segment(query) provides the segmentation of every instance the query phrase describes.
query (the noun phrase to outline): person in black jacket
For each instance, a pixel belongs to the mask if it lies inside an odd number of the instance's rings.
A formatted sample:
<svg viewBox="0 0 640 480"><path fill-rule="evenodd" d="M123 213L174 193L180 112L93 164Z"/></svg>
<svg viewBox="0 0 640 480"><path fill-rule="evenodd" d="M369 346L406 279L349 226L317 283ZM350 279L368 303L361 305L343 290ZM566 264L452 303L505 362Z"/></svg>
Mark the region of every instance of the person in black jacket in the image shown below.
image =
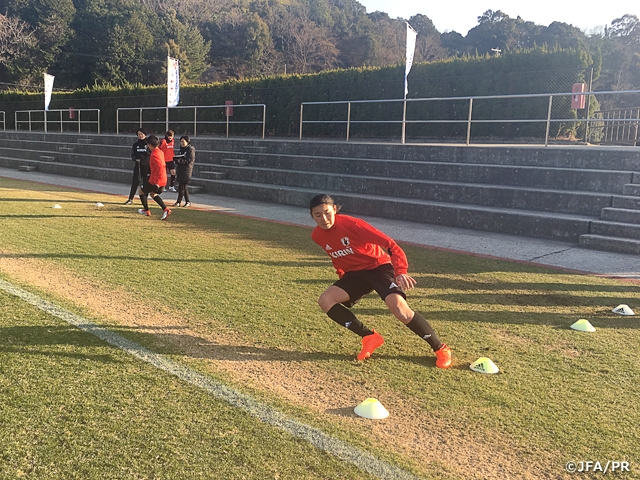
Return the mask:
<svg viewBox="0 0 640 480"><path fill-rule="evenodd" d="M187 207L191 206L188 190L188 184L191 178L193 170L193 166L195 161L195 148L191 145L189 136L183 135L180 139L180 147L179 154L173 158L177 165L177 178L179 185L177 202L173 206L179 206L184 196L185 203L183 207Z"/></svg>
<svg viewBox="0 0 640 480"><path fill-rule="evenodd" d="M131 157L134 162L134 166L131 187L128 199L125 203L125 205L129 205L133 203L133 199L136 193L138 186L143 184L143 179L149 176L150 172L149 167L149 158L150 154L147 148L146 133L141 127L136 131L138 139L133 145L131 151Z"/></svg>

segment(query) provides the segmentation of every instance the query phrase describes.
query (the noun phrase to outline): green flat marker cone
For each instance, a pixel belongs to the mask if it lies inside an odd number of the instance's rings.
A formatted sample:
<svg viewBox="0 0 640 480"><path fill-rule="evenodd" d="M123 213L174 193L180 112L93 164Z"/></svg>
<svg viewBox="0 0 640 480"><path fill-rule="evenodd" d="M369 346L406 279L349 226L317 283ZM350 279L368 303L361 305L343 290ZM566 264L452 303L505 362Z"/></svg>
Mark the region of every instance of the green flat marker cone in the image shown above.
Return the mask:
<svg viewBox="0 0 640 480"><path fill-rule="evenodd" d="M492 360L486 357L481 357L470 365L470 369L474 371L479 373L494 374L499 372L499 370Z"/></svg>
<svg viewBox="0 0 640 480"><path fill-rule="evenodd" d="M587 319L581 319L576 322L569 327L571 328L578 331L591 332L595 332L596 330L590 323Z"/></svg>

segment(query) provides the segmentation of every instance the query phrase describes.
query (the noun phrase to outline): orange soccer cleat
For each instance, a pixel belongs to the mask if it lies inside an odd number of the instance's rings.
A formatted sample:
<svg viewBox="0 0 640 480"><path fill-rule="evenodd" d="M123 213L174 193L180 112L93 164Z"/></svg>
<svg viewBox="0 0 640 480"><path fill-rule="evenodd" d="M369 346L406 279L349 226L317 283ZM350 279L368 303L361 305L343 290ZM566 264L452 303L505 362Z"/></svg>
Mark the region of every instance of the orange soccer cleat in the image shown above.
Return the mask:
<svg viewBox="0 0 640 480"><path fill-rule="evenodd" d="M362 348L360 352L356 358L361 361L366 359L370 357L372 353L384 343L384 340L382 336L373 329L373 333L362 338Z"/></svg>
<svg viewBox="0 0 640 480"><path fill-rule="evenodd" d="M436 367L444 369L450 367L452 362L451 349L444 343L441 348L435 352L436 360Z"/></svg>

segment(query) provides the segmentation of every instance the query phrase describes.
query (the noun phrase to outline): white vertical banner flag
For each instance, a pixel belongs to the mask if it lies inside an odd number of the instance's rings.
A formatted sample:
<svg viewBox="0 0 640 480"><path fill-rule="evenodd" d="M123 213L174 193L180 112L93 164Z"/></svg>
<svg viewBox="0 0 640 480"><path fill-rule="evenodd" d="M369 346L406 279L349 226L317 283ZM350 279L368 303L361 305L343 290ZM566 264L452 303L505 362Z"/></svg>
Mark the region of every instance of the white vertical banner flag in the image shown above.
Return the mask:
<svg viewBox="0 0 640 480"><path fill-rule="evenodd" d="M49 111L49 105L51 100L54 80L55 76L44 73L44 101L45 111Z"/></svg>
<svg viewBox="0 0 640 480"><path fill-rule="evenodd" d="M168 76L167 79L167 107L176 107L179 103L179 93L180 89L179 72L179 60L168 56L167 71Z"/></svg>
<svg viewBox="0 0 640 480"><path fill-rule="evenodd" d="M404 97L405 100L408 93L408 75L411 69L414 57L415 48L417 33L408 23L406 23L407 27L406 44L406 56L405 79L405 84Z"/></svg>

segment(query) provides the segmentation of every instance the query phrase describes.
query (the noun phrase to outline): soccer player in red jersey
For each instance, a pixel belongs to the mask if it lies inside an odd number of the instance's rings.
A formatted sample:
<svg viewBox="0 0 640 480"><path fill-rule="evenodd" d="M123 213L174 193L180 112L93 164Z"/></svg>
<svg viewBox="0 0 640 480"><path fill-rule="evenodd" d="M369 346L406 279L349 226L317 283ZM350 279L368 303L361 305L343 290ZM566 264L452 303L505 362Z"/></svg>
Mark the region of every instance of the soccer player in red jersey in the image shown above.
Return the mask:
<svg viewBox="0 0 640 480"><path fill-rule="evenodd" d="M149 176L143 179L143 183L139 189L139 195L143 208L137 211L142 215L151 216L148 205L148 195L150 195L157 204L162 208L163 212L160 220L166 220L171 213L171 210L166 205L160 195L163 191L167 183L166 166L163 152L159 147L160 141L156 135L151 135L146 138L148 147L150 152L149 162L150 172Z"/></svg>
<svg viewBox="0 0 640 480"><path fill-rule="evenodd" d="M160 148L164 154L164 158L169 175L170 174L168 191L177 192L174 185L176 176L176 166L174 160L174 133L172 130L168 130L165 134L165 137L161 140Z"/></svg>
<svg viewBox="0 0 640 480"><path fill-rule="evenodd" d="M385 302L396 318L421 338L427 341L435 353L437 368L448 368L451 364L451 349L440 341L435 331L421 314L412 310L407 304L405 292L413 288L417 281L407 274L408 266L406 255L395 241L363 220L338 213L339 207L328 194L320 194L310 200L310 213L317 225L312 234L312 238L331 258L339 279L322 293L318 300L319 306L331 319L362 337L362 349L356 358L363 361L385 342L380 334L367 328L349 309L359 300L374 289Z"/></svg>

